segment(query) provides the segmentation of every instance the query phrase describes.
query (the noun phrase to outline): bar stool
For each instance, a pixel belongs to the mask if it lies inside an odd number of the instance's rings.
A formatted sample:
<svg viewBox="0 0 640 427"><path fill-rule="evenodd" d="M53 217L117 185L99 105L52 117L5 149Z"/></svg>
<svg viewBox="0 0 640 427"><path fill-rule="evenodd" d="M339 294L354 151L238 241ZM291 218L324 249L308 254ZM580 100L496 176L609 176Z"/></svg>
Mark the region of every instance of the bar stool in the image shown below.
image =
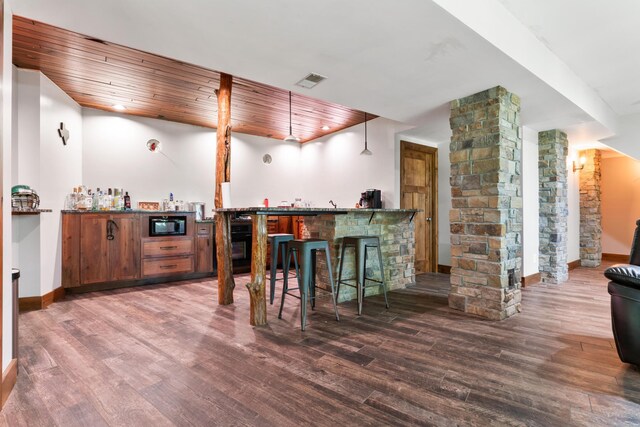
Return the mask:
<svg viewBox="0 0 640 427"><path fill-rule="evenodd" d="M305 331L308 293L312 293L310 297L312 309L315 307L315 288L316 254L318 250L323 250L325 253L329 279L331 287L332 300L336 318L339 322L339 315L337 310L336 299L328 242L320 239L300 239L288 241L288 254L284 268L284 282L280 308L278 318L281 318L285 297L286 294L300 299L301 303L301 329ZM290 256L295 253L294 260L298 259L299 270L298 275L298 288L289 289L287 280L290 263ZM299 296L290 293L291 290L299 290Z"/></svg>
<svg viewBox="0 0 640 427"><path fill-rule="evenodd" d="M358 315L361 315L363 302L365 291L365 283L367 280L379 283L383 290L386 308L389 308L386 289L384 282L384 272L382 255L378 236L347 236L343 238L342 244L336 296L336 300L339 295L340 285L344 284L348 286L355 287L357 291ZM381 277L382 280L376 280L372 278L366 277L367 249L377 247L377 252ZM342 274L344 263L345 251L347 247L354 247L355 251L356 271L356 278L343 279ZM356 285L347 282L356 280Z"/></svg>
<svg viewBox="0 0 640 427"><path fill-rule="evenodd" d="M268 234L268 237L271 248L270 275L270 304L273 305L275 294L276 281L284 280L288 274L288 268L285 275L284 267L287 250L287 243L295 238L293 234L279 233L275 233L273 234ZM281 250L282 258L282 264L283 268L282 272L283 276L281 279L277 279L277 269L278 251ZM296 270L296 275L298 270L297 260L294 259Z"/></svg>

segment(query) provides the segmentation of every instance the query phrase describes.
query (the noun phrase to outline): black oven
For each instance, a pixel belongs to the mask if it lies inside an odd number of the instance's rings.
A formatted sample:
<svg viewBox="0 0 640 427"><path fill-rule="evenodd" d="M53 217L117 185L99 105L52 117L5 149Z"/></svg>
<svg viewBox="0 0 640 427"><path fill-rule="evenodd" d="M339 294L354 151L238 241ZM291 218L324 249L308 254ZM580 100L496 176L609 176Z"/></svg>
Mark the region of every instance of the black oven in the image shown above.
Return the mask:
<svg viewBox="0 0 640 427"><path fill-rule="evenodd" d="M149 236L153 237L160 236L184 236L187 232L187 216L149 216Z"/></svg>
<svg viewBox="0 0 640 427"><path fill-rule="evenodd" d="M247 271L250 269L251 261L252 237L252 226L251 222L246 222L242 223L232 223L231 225L232 259L234 271L237 272Z"/></svg>

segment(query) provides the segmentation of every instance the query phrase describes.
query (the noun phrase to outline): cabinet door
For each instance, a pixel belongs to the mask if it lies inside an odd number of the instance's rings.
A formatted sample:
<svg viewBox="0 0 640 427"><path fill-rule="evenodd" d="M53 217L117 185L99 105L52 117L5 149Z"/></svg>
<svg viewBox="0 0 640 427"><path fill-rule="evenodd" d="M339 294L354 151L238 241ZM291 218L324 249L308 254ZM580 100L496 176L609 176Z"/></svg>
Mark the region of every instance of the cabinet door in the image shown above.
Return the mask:
<svg viewBox="0 0 640 427"><path fill-rule="evenodd" d="M289 234L293 234L293 227L292 225L293 221L293 217L289 216L280 216L282 217L278 217L278 233Z"/></svg>
<svg viewBox="0 0 640 427"><path fill-rule="evenodd" d="M81 282L80 277L80 239L81 215L76 214L62 213L62 286L66 288L80 286Z"/></svg>
<svg viewBox="0 0 640 427"><path fill-rule="evenodd" d="M106 239L108 216L101 214L82 214L80 230L81 235L80 242L80 278L82 284L87 284L105 282L110 280L109 267L109 241Z"/></svg>
<svg viewBox="0 0 640 427"><path fill-rule="evenodd" d="M196 263L196 271L200 273L208 273L213 272L213 238L209 236L205 236L199 235L197 238Z"/></svg>
<svg viewBox="0 0 640 427"><path fill-rule="evenodd" d="M140 222L135 214L121 214L111 216L111 220L116 224L112 226L114 239L109 242L109 258L110 280L132 280L140 278Z"/></svg>
<svg viewBox="0 0 640 427"><path fill-rule="evenodd" d="M195 264L196 272L203 273L210 273L214 271L214 265L213 261L214 251L214 247L213 224L209 223L204 224L198 224L198 230L196 238L196 251Z"/></svg>

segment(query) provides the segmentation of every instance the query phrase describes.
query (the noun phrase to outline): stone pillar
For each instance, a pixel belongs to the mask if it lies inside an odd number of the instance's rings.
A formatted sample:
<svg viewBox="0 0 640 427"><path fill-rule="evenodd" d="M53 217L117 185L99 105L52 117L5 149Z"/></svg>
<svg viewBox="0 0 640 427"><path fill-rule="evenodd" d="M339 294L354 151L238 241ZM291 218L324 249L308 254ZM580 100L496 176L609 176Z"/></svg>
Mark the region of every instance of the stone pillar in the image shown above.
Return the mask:
<svg viewBox="0 0 640 427"><path fill-rule="evenodd" d="M568 151L567 135L563 132L558 130L549 130L538 133L539 167L539 200L540 204L539 215L539 266L542 282L549 283L560 283L568 280L568 256L567 251L568 231L567 227L568 209L568 188L566 159Z"/></svg>
<svg viewBox="0 0 640 427"><path fill-rule="evenodd" d="M601 154L599 150L592 149L580 152L580 157L585 157L586 161L583 168L580 172L580 252L581 266L590 267L599 267L602 255L601 240L602 231L601 224L601 205L600 182L601 174L600 170L601 158Z"/></svg>
<svg viewBox="0 0 640 427"><path fill-rule="evenodd" d="M450 147L452 202L450 214L451 242L451 291L449 297L450 307L495 320L507 318L520 311L521 292L520 287L522 256L522 207L521 170L520 98L501 87L496 87L452 102L450 123L452 134Z"/></svg>

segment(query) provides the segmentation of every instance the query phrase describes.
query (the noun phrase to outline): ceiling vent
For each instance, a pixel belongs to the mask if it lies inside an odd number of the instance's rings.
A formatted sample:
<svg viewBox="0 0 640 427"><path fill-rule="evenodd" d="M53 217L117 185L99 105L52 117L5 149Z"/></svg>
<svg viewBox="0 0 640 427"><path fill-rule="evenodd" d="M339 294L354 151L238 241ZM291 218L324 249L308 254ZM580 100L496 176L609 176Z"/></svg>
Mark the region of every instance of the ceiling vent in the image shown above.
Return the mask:
<svg viewBox="0 0 640 427"><path fill-rule="evenodd" d="M296 85L309 89L313 88L315 86L319 83L326 79L327 77L314 73L310 73L305 77L301 80L296 83Z"/></svg>

